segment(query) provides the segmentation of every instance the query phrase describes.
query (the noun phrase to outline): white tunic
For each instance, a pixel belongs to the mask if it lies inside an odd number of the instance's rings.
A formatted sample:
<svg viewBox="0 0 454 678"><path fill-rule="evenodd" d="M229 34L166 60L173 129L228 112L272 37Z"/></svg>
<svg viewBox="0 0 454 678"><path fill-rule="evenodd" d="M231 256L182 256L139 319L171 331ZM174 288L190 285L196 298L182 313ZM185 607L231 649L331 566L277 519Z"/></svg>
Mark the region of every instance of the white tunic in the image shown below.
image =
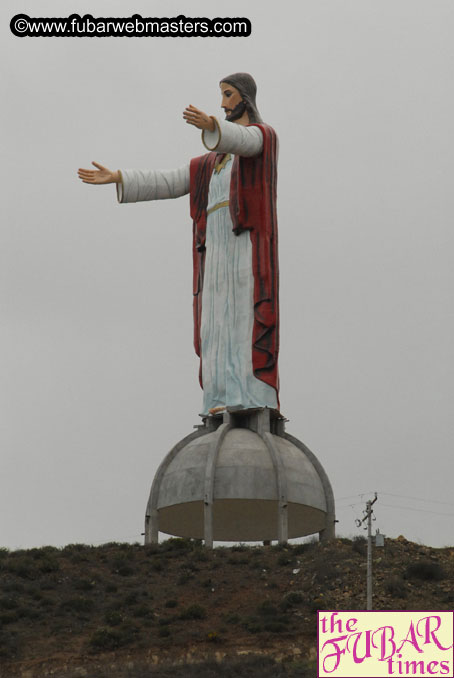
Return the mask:
<svg viewBox="0 0 454 678"><path fill-rule="evenodd" d="M208 213L207 220L205 269L202 302L201 337L202 377L204 393L203 413L216 406L263 407L277 408L277 399L275 389L253 376L252 363L253 301L254 283L252 268L252 248L249 232L244 232L237 236L234 232L228 205ZM122 184L118 184L118 198L121 203L180 197L189 192L189 164L176 170L122 170ZM261 152L263 143L262 134L258 127L245 127L225 121L217 122L218 127L213 133L203 132L203 140L207 148L218 152L253 156ZM210 181L207 210L229 199L231 170L233 161L232 156L220 172L214 172Z"/></svg>

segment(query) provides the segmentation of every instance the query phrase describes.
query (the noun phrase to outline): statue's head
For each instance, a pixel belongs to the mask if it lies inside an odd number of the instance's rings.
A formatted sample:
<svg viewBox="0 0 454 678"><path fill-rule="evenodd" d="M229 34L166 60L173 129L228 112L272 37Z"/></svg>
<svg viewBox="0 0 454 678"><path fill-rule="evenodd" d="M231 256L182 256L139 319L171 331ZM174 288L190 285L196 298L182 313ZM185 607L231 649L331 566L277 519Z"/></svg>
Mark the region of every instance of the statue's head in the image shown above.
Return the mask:
<svg viewBox="0 0 454 678"><path fill-rule="evenodd" d="M236 73L223 78L220 82L221 89L223 93L223 102L222 106L226 113L226 119L232 122L238 119L247 111L250 123L255 123L263 122L256 106L256 97L257 87L255 82L251 75L247 73Z"/></svg>

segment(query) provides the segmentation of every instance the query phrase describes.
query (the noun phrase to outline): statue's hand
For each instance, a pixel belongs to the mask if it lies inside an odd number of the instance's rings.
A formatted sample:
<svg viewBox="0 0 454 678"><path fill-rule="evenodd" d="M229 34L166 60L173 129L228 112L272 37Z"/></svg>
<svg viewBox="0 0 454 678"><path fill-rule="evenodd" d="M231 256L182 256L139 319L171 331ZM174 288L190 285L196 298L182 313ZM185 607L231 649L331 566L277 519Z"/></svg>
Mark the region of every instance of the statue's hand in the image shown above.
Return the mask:
<svg viewBox="0 0 454 678"><path fill-rule="evenodd" d="M187 123L195 126L200 129L214 131L215 127L214 120L209 116L195 107L190 105L183 111L183 117Z"/></svg>
<svg viewBox="0 0 454 678"><path fill-rule="evenodd" d="M105 167L93 161L92 163L98 170L82 169L78 169L78 176L84 183L95 184L99 184L120 183L120 175L118 171L112 171Z"/></svg>

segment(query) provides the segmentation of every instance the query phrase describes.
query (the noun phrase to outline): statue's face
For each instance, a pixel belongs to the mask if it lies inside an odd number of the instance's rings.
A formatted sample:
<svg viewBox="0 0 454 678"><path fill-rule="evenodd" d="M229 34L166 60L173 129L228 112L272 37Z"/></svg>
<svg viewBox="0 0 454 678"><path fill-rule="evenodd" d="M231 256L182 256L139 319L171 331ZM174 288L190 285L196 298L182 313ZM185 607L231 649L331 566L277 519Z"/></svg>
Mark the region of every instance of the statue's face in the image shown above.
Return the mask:
<svg viewBox="0 0 454 678"><path fill-rule="evenodd" d="M220 85L222 97L221 107L224 111L226 116L226 120L231 121L235 120L243 114L245 108L241 94L235 87L227 83L221 82Z"/></svg>

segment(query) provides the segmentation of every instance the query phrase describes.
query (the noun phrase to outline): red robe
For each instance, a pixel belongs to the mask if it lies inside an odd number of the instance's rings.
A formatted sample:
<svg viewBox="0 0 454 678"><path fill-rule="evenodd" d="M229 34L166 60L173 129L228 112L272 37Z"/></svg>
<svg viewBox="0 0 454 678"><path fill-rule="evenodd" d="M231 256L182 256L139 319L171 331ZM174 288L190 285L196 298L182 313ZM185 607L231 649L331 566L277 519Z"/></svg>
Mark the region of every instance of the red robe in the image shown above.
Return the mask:
<svg viewBox="0 0 454 678"><path fill-rule="evenodd" d="M277 135L270 126L262 123L257 125L263 133L263 149L260 155L253 157L235 156L231 174L229 207L235 235L249 229L252 246L252 261L254 281L254 316L252 346L252 362L253 372L256 377L274 388L278 398L279 380L278 376L279 320L278 289L279 284L276 197L277 169ZM190 160L190 211L193 222L193 278L194 308L194 344L197 355L201 356L201 341L200 337L202 310L202 301L205 255L208 190L217 155L214 151Z"/></svg>

